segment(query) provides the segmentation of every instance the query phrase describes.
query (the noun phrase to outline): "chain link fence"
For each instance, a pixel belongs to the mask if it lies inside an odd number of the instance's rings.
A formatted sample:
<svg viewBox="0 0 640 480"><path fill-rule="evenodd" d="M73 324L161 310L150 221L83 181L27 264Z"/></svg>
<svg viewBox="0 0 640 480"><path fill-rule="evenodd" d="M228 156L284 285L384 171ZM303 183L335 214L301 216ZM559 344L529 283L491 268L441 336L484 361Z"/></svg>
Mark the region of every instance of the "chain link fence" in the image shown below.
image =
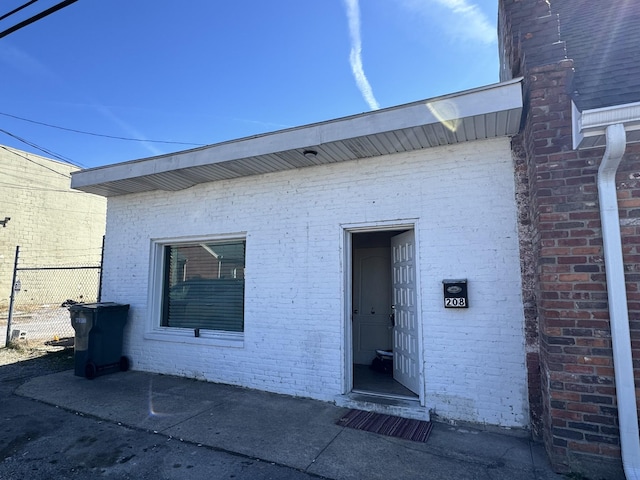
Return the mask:
<svg viewBox="0 0 640 480"><path fill-rule="evenodd" d="M15 265L13 275L13 288L11 300L8 306L0 310L0 332L6 332L6 342L26 341L30 343L41 343L49 345L72 346L75 333L70 321L69 306L80 303L92 303L100 301L101 259L92 264L52 266L27 266L28 262L21 258L17 247Z"/></svg>

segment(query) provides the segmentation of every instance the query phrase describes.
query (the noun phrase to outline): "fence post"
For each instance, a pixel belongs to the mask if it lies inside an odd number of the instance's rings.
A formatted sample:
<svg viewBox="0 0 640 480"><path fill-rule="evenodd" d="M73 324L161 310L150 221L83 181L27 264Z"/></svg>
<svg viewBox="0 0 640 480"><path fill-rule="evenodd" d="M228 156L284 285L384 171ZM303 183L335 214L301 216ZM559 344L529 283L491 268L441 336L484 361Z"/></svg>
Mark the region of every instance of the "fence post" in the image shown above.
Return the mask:
<svg viewBox="0 0 640 480"><path fill-rule="evenodd" d="M11 326L13 313L13 309L15 294L15 289L17 273L19 253L20 247L16 246L13 274L12 279L11 286L11 290L8 314L6 336L5 347L9 347L10 343L11 331Z"/></svg>
<svg viewBox="0 0 640 480"><path fill-rule="evenodd" d="M102 238L102 243L101 256L100 263L99 278L98 289L97 302L99 303L101 302L102 290L103 271L104 259L105 234Z"/></svg>

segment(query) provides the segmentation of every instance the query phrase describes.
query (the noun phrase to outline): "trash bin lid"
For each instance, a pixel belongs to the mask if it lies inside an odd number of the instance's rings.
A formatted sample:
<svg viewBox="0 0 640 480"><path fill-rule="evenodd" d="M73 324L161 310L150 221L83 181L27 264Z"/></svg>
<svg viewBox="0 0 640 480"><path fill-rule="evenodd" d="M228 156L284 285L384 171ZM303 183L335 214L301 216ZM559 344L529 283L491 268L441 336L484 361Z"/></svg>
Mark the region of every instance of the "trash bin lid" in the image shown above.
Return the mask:
<svg viewBox="0 0 640 480"><path fill-rule="evenodd" d="M81 303L70 306L70 311L92 310L107 309L113 309L117 308L122 309L129 309L129 304L122 304L114 302L100 302L96 303L91 303L83 304Z"/></svg>

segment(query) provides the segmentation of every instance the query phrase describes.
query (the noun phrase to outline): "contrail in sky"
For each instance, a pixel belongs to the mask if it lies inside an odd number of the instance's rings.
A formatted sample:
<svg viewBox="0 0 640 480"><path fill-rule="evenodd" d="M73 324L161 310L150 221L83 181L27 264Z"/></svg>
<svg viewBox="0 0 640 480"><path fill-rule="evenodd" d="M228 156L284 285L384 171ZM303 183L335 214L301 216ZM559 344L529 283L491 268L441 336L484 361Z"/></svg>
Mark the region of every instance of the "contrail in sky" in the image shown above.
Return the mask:
<svg viewBox="0 0 640 480"><path fill-rule="evenodd" d="M366 102L372 110L376 110L380 108L378 103L373 94L372 88L367 79L363 69L361 53L362 48L361 44L360 29L360 13L358 0L345 0L347 17L348 17L351 44L350 61L352 72L358 87Z"/></svg>
<svg viewBox="0 0 640 480"><path fill-rule="evenodd" d="M496 28L489 20L480 7L471 0L401 0L399 4L426 18L437 18L443 29L457 41L478 42L484 45L490 45L496 42ZM443 7L438 10L438 6Z"/></svg>
<svg viewBox="0 0 640 480"><path fill-rule="evenodd" d="M104 116L112 121L134 138L144 139L145 136L139 131L119 117L113 113L109 107L99 104L93 103L92 107ZM141 145L148 150L151 154L155 156L166 153L151 143L142 140Z"/></svg>
<svg viewBox="0 0 640 480"><path fill-rule="evenodd" d="M438 3L451 10L453 14L459 16L461 23L467 27L461 28L457 32L464 35L465 29L467 38L487 44L495 42L496 37L496 33L495 29L488 20L477 4L472 3L466 0L436 0Z"/></svg>

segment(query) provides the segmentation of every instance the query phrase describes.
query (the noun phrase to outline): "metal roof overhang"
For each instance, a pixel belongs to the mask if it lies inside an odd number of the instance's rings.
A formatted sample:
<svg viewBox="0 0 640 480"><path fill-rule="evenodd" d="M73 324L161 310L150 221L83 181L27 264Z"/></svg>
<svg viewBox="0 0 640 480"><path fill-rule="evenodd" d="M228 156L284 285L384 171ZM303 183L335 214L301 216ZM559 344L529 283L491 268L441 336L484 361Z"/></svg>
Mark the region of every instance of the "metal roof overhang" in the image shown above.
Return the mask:
<svg viewBox="0 0 640 480"><path fill-rule="evenodd" d="M177 191L203 183L377 156L517 134L519 130L522 112L521 78L487 86L463 92L329 121L221 143L181 152L72 172L71 188L107 197L158 190ZM305 150L314 150L318 155L304 155Z"/></svg>
<svg viewBox="0 0 640 480"><path fill-rule="evenodd" d="M575 104L572 101L572 115L573 149L584 149L602 147L606 146L606 130L608 126L616 124L623 124L625 129L627 143L633 143L640 142L640 102L612 106L595 109L587 110L580 112Z"/></svg>

